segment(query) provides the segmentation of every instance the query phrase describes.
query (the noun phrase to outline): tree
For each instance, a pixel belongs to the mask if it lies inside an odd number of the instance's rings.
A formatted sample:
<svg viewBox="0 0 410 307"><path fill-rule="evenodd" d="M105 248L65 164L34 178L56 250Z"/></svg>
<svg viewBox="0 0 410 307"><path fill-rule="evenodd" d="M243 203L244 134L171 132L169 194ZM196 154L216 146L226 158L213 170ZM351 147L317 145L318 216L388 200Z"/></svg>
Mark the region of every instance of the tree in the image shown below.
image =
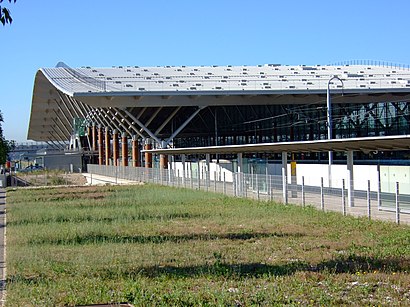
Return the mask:
<svg viewBox="0 0 410 307"><path fill-rule="evenodd" d="M10 11L5 7L0 5L0 21L3 25L3 26L7 24L11 24L13 19L12 18L10 14ZM8 3L16 2L16 0L7 0L10 2ZM0 4L1 3L5 0L0 0Z"/></svg>
<svg viewBox="0 0 410 307"><path fill-rule="evenodd" d="M6 162L8 157L8 153L13 150L14 150L15 146L15 142L6 140L3 135L3 130L1 124L3 121L3 116L0 110L0 165L5 163Z"/></svg>

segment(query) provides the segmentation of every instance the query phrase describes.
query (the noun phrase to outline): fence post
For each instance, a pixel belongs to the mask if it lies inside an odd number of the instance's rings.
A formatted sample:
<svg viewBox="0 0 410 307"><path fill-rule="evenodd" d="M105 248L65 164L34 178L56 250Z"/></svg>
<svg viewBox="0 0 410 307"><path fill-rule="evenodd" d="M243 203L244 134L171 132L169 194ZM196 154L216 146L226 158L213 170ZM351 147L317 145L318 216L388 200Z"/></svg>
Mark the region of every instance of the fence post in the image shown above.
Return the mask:
<svg viewBox="0 0 410 307"><path fill-rule="evenodd" d="M258 173L255 174L255 179L257 190L257 199L259 202L260 198L259 184L258 177Z"/></svg>
<svg viewBox="0 0 410 307"><path fill-rule="evenodd" d="M285 175L282 176L282 180L283 184L282 182L283 196L283 202L286 204L288 204L288 197L287 193L288 195L287 184L287 176Z"/></svg>
<svg viewBox="0 0 410 307"><path fill-rule="evenodd" d="M302 176L302 184L301 188L302 198L302 206L305 207L305 191L304 176Z"/></svg>
<svg viewBox="0 0 410 307"><path fill-rule="evenodd" d="M192 190L193 188L193 179L192 166L192 162L190 162L190 186Z"/></svg>
<svg viewBox="0 0 410 307"><path fill-rule="evenodd" d="M214 171L214 191L216 194L217 188L217 180L216 182L217 177L217 173L218 172Z"/></svg>
<svg viewBox="0 0 410 307"><path fill-rule="evenodd" d="M367 193L367 197L368 217L370 221L371 218L371 207L370 190L370 180L368 180Z"/></svg>
<svg viewBox="0 0 410 307"><path fill-rule="evenodd" d="M380 210L382 205L381 196L381 186L380 171L378 166L378 181L377 194L377 198L378 210Z"/></svg>
<svg viewBox="0 0 410 307"><path fill-rule="evenodd" d="M270 196L269 183L269 177L267 167L266 168L266 173L265 180L265 184L267 192L268 200Z"/></svg>
<svg viewBox="0 0 410 307"><path fill-rule="evenodd" d="M198 172L197 170L198 176L198 190L200 190L200 170L198 166ZM199 166L199 163L198 164Z"/></svg>
<svg viewBox="0 0 410 307"><path fill-rule="evenodd" d="M223 194L226 195L226 174L227 173L223 172Z"/></svg>
<svg viewBox="0 0 410 307"><path fill-rule="evenodd" d="M269 175L269 192L270 190L269 197L270 201L274 200L273 199L272 184L272 175Z"/></svg>
<svg viewBox="0 0 410 307"><path fill-rule="evenodd" d="M395 198L396 214L396 223L399 224L400 224L400 213L399 196L399 182L396 182L396 189Z"/></svg>
<svg viewBox="0 0 410 307"><path fill-rule="evenodd" d="M345 179L342 179L342 210L343 216L346 216L346 207L345 190Z"/></svg>
<svg viewBox="0 0 410 307"><path fill-rule="evenodd" d="M233 177L232 185L233 191L233 196L236 196L236 173L232 173Z"/></svg>
<svg viewBox="0 0 410 307"><path fill-rule="evenodd" d="M320 188L321 200L321 210L324 211L324 192L323 181L323 177L321 177L321 184Z"/></svg>

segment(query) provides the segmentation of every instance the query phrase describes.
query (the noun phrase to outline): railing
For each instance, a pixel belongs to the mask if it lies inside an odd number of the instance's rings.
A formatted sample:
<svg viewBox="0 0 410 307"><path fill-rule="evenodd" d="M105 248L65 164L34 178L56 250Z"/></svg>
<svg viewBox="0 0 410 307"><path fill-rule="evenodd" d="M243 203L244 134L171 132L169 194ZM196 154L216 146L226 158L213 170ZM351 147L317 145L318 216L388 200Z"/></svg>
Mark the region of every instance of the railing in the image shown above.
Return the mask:
<svg viewBox="0 0 410 307"><path fill-rule="evenodd" d="M366 216L370 219L385 219L399 222L410 223L410 194L399 194L399 184L396 183L396 192L381 192L380 187L375 191L370 191L370 181L368 181L367 190L359 190L349 193L348 185L343 178L340 188L325 187L322 177L320 186L304 184L310 180L303 178L298 184L295 178L290 178L274 175L238 173L224 169L208 172L200 168L181 170L169 169L103 166L88 164L88 173L110 177L116 182L120 179L201 190L224 194L229 196L250 198L262 201L279 201L285 204L289 203L314 206L324 211L336 211L341 212L345 215Z"/></svg>
<svg viewBox="0 0 410 307"><path fill-rule="evenodd" d="M359 65L366 65L371 66L388 67L398 69L405 69L410 70L410 65L408 64L400 63L396 63L388 61L380 60L360 59L356 59L358 60L354 60L342 61L338 62L329 64L329 66L338 66Z"/></svg>

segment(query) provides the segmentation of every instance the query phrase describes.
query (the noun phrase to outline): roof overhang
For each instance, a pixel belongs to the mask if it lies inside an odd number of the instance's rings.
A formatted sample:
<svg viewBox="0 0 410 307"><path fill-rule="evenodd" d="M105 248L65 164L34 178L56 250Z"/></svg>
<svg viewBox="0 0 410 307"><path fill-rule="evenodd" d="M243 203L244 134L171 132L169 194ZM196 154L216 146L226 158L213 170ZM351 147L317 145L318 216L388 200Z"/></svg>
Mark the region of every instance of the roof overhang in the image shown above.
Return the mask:
<svg viewBox="0 0 410 307"><path fill-rule="evenodd" d="M143 151L155 154L167 154L171 155L190 154L226 154L249 153L269 153L292 152L322 152L335 151L339 152L360 151L367 153L374 151L389 151L410 150L410 135L401 135L397 136L368 137L358 138L308 141L279 142L277 143L266 143L222 146L180 148L158 149Z"/></svg>

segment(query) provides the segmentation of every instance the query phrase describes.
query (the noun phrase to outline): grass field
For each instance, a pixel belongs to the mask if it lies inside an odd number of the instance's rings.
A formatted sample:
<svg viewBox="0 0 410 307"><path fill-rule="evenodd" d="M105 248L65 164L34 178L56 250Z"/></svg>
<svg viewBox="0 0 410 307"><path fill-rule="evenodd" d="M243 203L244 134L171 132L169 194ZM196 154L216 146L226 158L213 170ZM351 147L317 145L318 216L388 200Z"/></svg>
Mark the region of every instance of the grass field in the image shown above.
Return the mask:
<svg viewBox="0 0 410 307"><path fill-rule="evenodd" d="M410 305L410 228L390 223L345 217L335 213L323 213L309 207L288 206L228 197L222 195L197 191L147 185L140 186L60 188L8 190L7 195L7 306L69 306L94 303L127 302L140 306L209 306L356 305Z"/></svg>

